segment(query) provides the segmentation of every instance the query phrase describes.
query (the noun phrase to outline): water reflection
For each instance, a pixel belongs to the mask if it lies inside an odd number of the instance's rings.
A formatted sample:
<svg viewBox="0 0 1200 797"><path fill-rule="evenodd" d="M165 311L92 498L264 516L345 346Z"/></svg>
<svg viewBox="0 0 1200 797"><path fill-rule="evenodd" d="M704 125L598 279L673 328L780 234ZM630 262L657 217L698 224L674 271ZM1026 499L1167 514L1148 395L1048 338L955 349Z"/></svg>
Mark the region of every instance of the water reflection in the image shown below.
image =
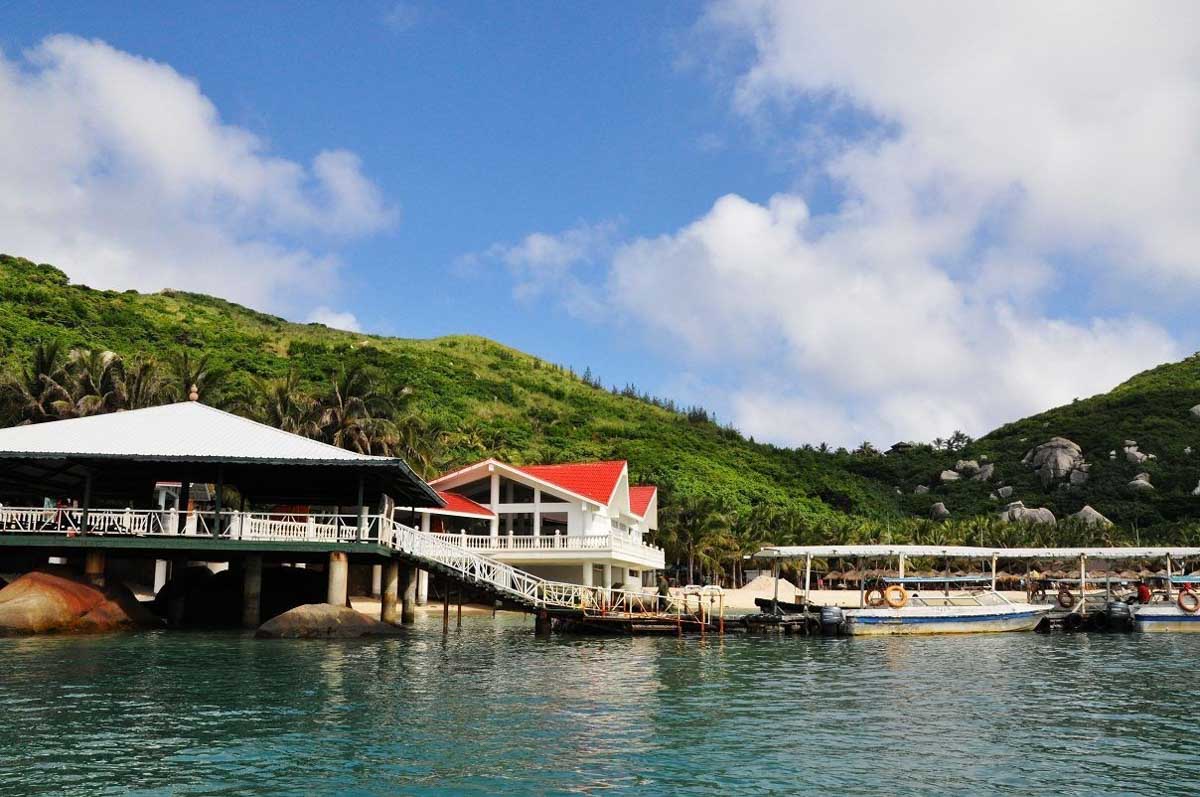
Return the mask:
<svg viewBox="0 0 1200 797"><path fill-rule="evenodd" d="M265 641L234 634L149 634L0 640L0 793L277 794L649 793L740 794L885 791L892 793L1026 793L1052 784L1055 791L1092 794L1155 793L1200 777L1190 743L1200 638L1173 635L1051 636L1017 634L960 638L793 639L535 639L527 619L469 615L443 639L439 617L428 617L400 638L353 642Z"/></svg>

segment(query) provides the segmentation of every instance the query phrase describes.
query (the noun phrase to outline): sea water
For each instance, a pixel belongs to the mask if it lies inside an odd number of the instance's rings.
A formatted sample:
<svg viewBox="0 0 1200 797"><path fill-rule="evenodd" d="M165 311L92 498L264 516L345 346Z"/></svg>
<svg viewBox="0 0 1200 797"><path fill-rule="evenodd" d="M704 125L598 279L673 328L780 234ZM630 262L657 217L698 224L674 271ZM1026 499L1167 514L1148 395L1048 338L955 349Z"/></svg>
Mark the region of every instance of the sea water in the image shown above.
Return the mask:
<svg viewBox="0 0 1200 797"><path fill-rule="evenodd" d="M1200 786L1199 635L998 635L837 639L728 635L723 638L536 638L528 617L470 615L443 637L440 616L430 614L397 638L347 641L267 641L236 633L157 632L98 636L0 639L0 794L160 794L296 795L621 794L1145 794L1184 793Z"/></svg>

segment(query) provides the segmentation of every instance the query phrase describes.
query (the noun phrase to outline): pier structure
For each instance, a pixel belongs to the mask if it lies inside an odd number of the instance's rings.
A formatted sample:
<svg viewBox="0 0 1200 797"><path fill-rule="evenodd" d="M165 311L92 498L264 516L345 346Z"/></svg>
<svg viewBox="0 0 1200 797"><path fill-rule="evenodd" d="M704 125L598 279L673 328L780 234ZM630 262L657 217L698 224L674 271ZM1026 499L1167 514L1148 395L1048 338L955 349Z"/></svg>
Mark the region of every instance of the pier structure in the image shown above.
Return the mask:
<svg viewBox="0 0 1200 797"><path fill-rule="evenodd" d="M0 556L45 564L48 560L81 559L86 577L102 584L114 558L154 560L155 583L191 562L220 562L240 571L243 587L242 622L249 627L259 624L264 567L285 565L324 569L329 604L347 605L351 564L379 567L382 620L412 622L421 592L421 572L440 576L447 607L451 588L461 600L465 592L515 609L565 619L653 617L670 614L680 626L690 620L652 602L640 591L554 581L528 573L421 528L415 512L409 509L410 526L395 507L442 507L443 499L399 458L371 456L339 449L191 401L138 410L0 429ZM188 498L191 483L214 484L213 505L199 509ZM155 499L155 487L167 478L180 483L179 503L168 506Z"/></svg>

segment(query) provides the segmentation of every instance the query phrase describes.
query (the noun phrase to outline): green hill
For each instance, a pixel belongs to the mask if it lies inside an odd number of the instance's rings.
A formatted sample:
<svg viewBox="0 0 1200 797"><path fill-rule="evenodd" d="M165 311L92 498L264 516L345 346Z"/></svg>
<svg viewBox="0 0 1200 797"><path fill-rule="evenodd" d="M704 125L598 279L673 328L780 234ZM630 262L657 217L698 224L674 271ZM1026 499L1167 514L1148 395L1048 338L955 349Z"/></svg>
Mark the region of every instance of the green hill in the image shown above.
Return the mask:
<svg viewBox="0 0 1200 797"><path fill-rule="evenodd" d="M494 456L520 464L614 458L629 459L633 479L661 485L664 507L695 495L756 525L752 538L776 541L971 541L1013 534L992 521L1009 501L1050 508L1060 520L1088 504L1118 524L1106 537L1061 529L1046 540L1179 540L1196 531L1200 497L1191 494L1200 479L1200 419L1189 410L1200 403L1200 355L1142 373L1107 393L1010 423L954 451L919 443L884 455L872 450L824 452L808 447L785 449L748 440L697 410L680 410L629 391L613 392L556 365L480 337L456 336L425 340L392 338L339 331L316 324L297 324L209 296L173 291L150 294L96 290L70 283L61 270L0 254L0 371L16 375L37 344L57 339L65 346L113 351L130 362L182 352L211 355L213 366L224 373L219 393L202 398L242 412L257 378L280 378L294 370L304 390L322 392L338 370L357 363L369 368L387 393L411 392L405 402L438 441L431 473ZM1022 459L1029 450L1057 436L1077 442L1088 466L1086 483L1072 485L1067 477L1045 482ZM993 464L991 479L942 482L938 475L961 459ZM929 524L930 508L939 501L952 513L950 523ZM1130 463L1122 444L1129 439L1153 459ZM1146 472L1154 489L1134 492L1127 483ZM1008 498L997 494L1000 487L1012 488Z"/></svg>
<svg viewBox="0 0 1200 797"><path fill-rule="evenodd" d="M12 374L25 365L37 343L60 339L65 346L109 350L131 360L182 350L211 354L214 366L226 372L220 395L201 398L230 406L252 392L253 377L282 377L295 368L304 387L320 391L340 368L355 362L369 366L389 391L411 390L410 406L440 435L436 469L451 468L493 455L519 464L613 458L628 459L634 480L659 484L666 504L674 494L709 496L730 509L741 510L764 503L786 507L813 521L842 511L880 517L896 513L894 492L821 454L756 444L694 412L675 411L592 385L561 367L479 337L456 336L425 340L400 339L337 331L318 324L297 324L209 296L172 291L150 294L96 290L71 283L59 269L0 254L0 368Z"/></svg>
<svg viewBox="0 0 1200 797"><path fill-rule="evenodd" d="M909 514L926 516L933 502L943 501L954 517L994 514L1009 501L1020 500L1028 507L1047 507L1061 520L1089 505L1140 540L1177 536L1170 531L1193 525L1200 512L1200 496L1191 495L1200 480L1200 418L1189 410L1200 403L1200 355L1194 355L1180 362L1162 365L1132 377L1108 393L1080 400L1000 427L954 454L916 450L888 458L888 472L868 474L862 467L853 468L861 474L888 479L903 490L900 507ZM1021 461L1030 450L1054 437L1063 437L1077 444L1088 467L1086 482L1072 485L1067 477L1044 482L1035 470ZM994 463L994 476L985 482L964 479L942 483L937 475L960 459ZM1153 490L1132 490L1128 484L1142 473L1148 474ZM1138 452L1152 457L1135 463L1125 451L1125 441L1136 442ZM1011 497L992 497L1001 485L1012 486ZM918 483L930 486L929 494L913 494Z"/></svg>

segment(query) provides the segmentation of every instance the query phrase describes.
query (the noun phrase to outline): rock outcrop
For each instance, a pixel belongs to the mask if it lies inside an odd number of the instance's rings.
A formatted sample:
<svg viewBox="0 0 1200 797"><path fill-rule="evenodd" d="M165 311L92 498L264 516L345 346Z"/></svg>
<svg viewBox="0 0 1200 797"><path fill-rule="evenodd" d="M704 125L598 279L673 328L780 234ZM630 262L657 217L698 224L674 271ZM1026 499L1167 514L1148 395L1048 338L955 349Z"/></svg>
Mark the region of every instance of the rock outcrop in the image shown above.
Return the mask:
<svg viewBox="0 0 1200 797"><path fill-rule="evenodd" d="M938 502L933 504L930 510L930 518L933 520L943 520L949 518L951 514L943 502Z"/></svg>
<svg viewBox="0 0 1200 797"><path fill-rule="evenodd" d="M1086 463L1081 465L1071 472L1069 476L1069 484L1073 487L1080 487L1088 482L1090 466Z"/></svg>
<svg viewBox="0 0 1200 797"><path fill-rule="evenodd" d="M961 477L959 473L953 470L943 470L938 477L942 483L960 480Z"/></svg>
<svg viewBox="0 0 1200 797"><path fill-rule="evenodd" d="M1010 498L1013 494L1014 490L1012 486L1006 485L998 488L996 492L999 498L1003 498L1005 499Z"/></svg>
<svg viewBox="0 0 1200 797"><path fill-rule="evenodd" d="M989 481L992 477L996 466L992 463L987 463L981 466L980 466L978 470L971 478L976 481Z"/></svg>
<svg viewBox="0 0 1200 797"><path fill-rule="evenodd" d="M21 576L0 590L0 633L25 634L48 632L94 632L151 627L161 624L156 617L138 602L135 596L124 585L95 586L65 571L51 572L35 571Z"/></svg>
<svg viewBox="0 0 1200 797"><path fill-rule="evenodd" d="M1150 480L1150 473L1142 472L1137 475L1134 479L1127 484L1128 488L1136 492L1147 491L1151 491L1155 489Z"/></svg>
<svg viewBox="0 0 1200 797"><path fill-rule="evenodd" d="M1191 495L1196 496L1200 496L1200 482L1198 482L1197 486L1191 491Z"/></svg>
<svg viewBox="0 0 1200 797"><path fill-rule="evenodd" d="M1137 442L1132 440L1125 440L1123 446L1123 452L1128 462L1135 464L1139 464L1151 458L1151 456L1139 450Z"/></svg>
<svg viewBox="0 0 1200 797"><path fill-rule="evenodd" d="M1089 505L1085 505L1081 510L1071 515L1070 518L1090 526L1111 527L1113 524L1109 519Z"/></svg>
<svg viewBox="0 0 1200 797"><path fill-rule="evenodd" d="M921 484L914 487L913 493L918 495L925 494L929 493L930 489L928 486Z"/></svg>
<svg viewBox="0 0 1200 797"><path fill-rule="evenodd" d="M380 636L401 633L397 627L366 616L350 608L321 603L301 605L270 619L258 628L256 636L262 638L356 638L370 636Z"/></svg>
<svg viewBox="0 0 1200 797"><path fill-rule="evenodd" d="M953 470L962 476L969 477L973 476L979 472L980 466L976 460L958 460L954 466Z"/></svg>
<svg viewBox="0 0 1200 797"><path fill-rule="evenodd" d="M1005 506L999 517L1001 521L1021 523L1035 523L1051 525L1056 525L1056 519L1052 511L1047 508L1028 508L1020 501L1015 501Z"/></svg>
<svg viewBox="0 0 1200 797"><path fill-rule="evenodd" d="M1193 416L1200 417L1200 404L1193 406L1190 410L1190 412Z"/></svg>
<svg viewBox="0 0 1200 797"><path fill-rule="evenodd" d="M1084 463L1081 448L1074 442L1062 437L1056 437L1028 451L1021 462L1036 470L1043 484L1048 485L1055 480L1067 477L1073 471Z"/></svg>

